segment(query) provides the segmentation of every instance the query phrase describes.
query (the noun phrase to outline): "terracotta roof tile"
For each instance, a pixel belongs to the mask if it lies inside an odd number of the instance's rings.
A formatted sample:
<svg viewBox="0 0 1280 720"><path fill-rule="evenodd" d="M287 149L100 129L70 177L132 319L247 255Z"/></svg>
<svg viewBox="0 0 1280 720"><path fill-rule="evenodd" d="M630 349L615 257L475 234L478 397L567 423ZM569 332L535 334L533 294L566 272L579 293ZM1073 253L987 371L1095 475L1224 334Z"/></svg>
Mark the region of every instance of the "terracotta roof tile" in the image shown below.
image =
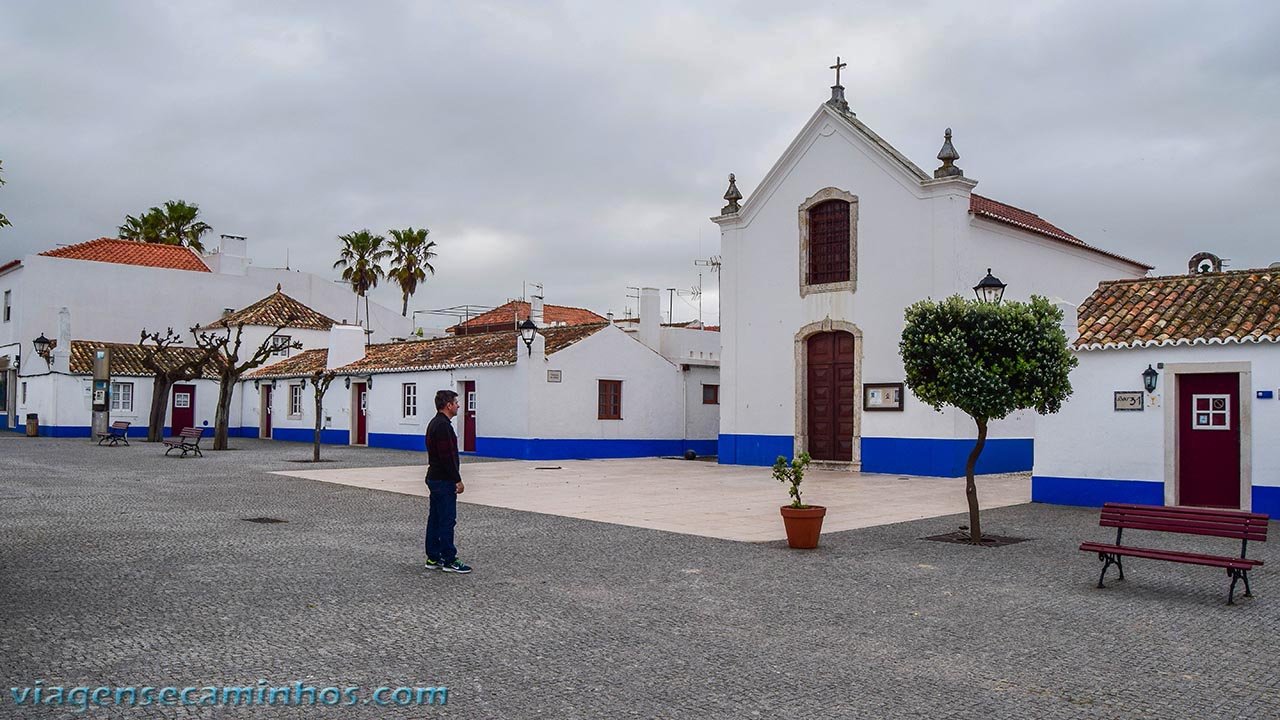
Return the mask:
<svg viewBox="0 0 1280 720"><path fill-rule="evenodd" d="M322 330L329 330L336 322L278 290L277 292L201 328L205 330L240 324L273 327L282 326L292 328Z"/></svg>
<svg viewBox="0 0 1280 720"><path fill-rule="evenodd" d="M464 332L469 333L513 330L518 322L528 318L530 314L530 303L521 301L512 301L447 329L446 332L453 334ZM604 323L607 319L587 309L546 304L544 308L544 323L549 324L563 323L569 326Z"/></svg>
<svg viewBox="0 0 1280 720"><path fill-rule="evenodd" d="M94 351L100 348L110 348L110 371L113 376L128 377L150 377L154 374L142 363L146 351L137 344L91 341L86 340L72 340L70 370L73 375L92 375ZM181 346L171 346L163 351L173 357L182 359L203 354L198 348ZM217 380L218 376L215 363L219 361L215 356L214 362L207 366L203 375L204 379Z"/></svg>
<svg viewBox="0 0 1280 720"><path fill-rule="evenodd" d="M50 250L39 254L44 256L150 267L173 269L209 273L209 269L195 252L184 246L166 245L114 238L102 238L95 240Z"/></svg>
<svg viewBox="0 0 1280 720"><path fill-rule="evenodd" d="M244 379L299 377L310 376L316 372L325 370L327 365L327 349L313 349L304 351L273 364L262 367L244 375Z"/></svg>
<svg viewBox="0 0 1280 720"><path fill-rule="evenodd" d="M1078 337L1074 347L1085 349L1181 344L1221 344L1235 342L1280 342L1280 269L1254 269L1228 272L1110 281L1103 282L1078 308Z"/></svg>
<svg viewBox="0 0 1280 720"><path fill-rule="evenodd" d="M416 341L368 345L365 358L337 369L340 374L365 374L379 372L399 372L464 367L513 365L516 361L517 347L521 344L517 331L480 333ZM545 351L548 356L556 353L607 327L606 323L602 324L546 328L539 331L545 337ZM260 377L273 375L279 377L278 369L286 360L253 373ZM311 373L298 371L297 375Z"/></svg>
<svg viewBox="0 0 1280 720"><path fill-rule="evenodd" d="M1036 214L974 193L970 200L970 212L975 215L1061 241L1151 270L1154 266L1089 245L1078 238L1048 222Z"/></svg>

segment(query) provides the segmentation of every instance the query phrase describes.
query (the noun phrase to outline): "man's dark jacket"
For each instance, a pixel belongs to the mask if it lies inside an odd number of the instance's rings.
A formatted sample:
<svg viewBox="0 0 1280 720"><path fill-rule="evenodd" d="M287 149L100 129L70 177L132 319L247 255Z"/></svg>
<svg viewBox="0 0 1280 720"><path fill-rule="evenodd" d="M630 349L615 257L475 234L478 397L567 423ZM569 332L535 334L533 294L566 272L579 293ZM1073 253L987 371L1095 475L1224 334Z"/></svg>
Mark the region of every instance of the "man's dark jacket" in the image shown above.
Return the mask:
<svg viewBox="0 0 1280 720"><path fill-rule="evenodd" d="M426 477L426 481L443 481L460 482L460 458L458 452L457 437L450 420L443 412L438 412L428 425L426 432L426 443L429 465Z"/></svg>

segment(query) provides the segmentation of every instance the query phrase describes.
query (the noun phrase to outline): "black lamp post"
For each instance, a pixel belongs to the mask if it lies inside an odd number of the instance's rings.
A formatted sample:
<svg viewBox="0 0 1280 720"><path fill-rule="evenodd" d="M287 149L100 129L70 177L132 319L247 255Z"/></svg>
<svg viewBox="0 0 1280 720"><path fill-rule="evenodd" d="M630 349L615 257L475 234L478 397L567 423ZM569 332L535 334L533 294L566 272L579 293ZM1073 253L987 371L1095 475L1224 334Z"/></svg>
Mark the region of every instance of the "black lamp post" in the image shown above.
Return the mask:
<svg viewBox="0 0 1280 720"><path fill-rule="evenodd" d="M33 344L36 354L45 359L47 363L51 363L51 348L55 345L54 341L47 338L42 333L37 339L33 340Z"/></svg>
<svg viewBox="0 0 1280 720"><path fill-rule="evenodd" d="M533 340L537 332L537 326L529 319L527 318L517 326L522 340L526 345L530 357L531 356Z"/></svg>
<svg viewBox="0 0 1280 720"><path fill-rule="evenodd" d="M1005 290L1007 286L991 274L991 268L988 268L987 274L973 289L979 302L998 305L1001 301Z"/></svg>
<svg viewBox="0 0 1280 720"><path fill-rule="evenodd" d="M1154 393L1157 386L1158 372L1149 364L1148 368L1142 373L1145 390L1149 393Z"/></svg>

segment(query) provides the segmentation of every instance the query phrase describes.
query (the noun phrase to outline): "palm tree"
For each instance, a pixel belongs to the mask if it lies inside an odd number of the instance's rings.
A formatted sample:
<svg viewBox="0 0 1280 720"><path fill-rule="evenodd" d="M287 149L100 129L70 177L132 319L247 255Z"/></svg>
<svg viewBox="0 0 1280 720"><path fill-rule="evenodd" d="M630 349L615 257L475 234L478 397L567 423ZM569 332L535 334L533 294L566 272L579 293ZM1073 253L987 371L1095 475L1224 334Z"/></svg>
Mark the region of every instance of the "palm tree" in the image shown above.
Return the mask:
<svg viewBox="0 0 1280 720"><path fill-rule="evenodd" d="M356 305L356 318L358 323L359 298L364 297L366 308L366 324L369 320L369 304L367 292L377 286L379 279L386 277L386 273L381 264L392 255L392 251L383 247L385 237L378 235L373 235L366 229L339 236L342 245L339 259L332 265L335 269L342 268L341 278L350 283L357 296Z"/></svg>
<svg viewBox="0 0 1280 720"><path fill-rule="evenodd" d="M139 217L127 215L124 224L118 228L119 237L153 243L185 246L199 253L204 253L205 249L201 240L202 236L213 229L208 224L198 220L199 209L197 205L189 204L182 200L164 202L163 207L153 207Z"/></svg>
<svg viewBox="0 0 1280 720"><path fill-rule="evenodd" d="M193 204L189 204L182 200L165 202L161 214L164 220L164 229L163 236L173 244L184 245L199 253L204 254L204 249L201 237L213 229L208 224L198 220L199 208Z"/></svg>
<svg viewBox="0 0 1280 720"><path fill-rule="evenodd" d="M407 316L407 301L416 291L418 284L425 281L427 272L434 275L435 271L430 261L438 255L432 250L437 244L433 241L427 241L428 229L415 229L411 227L403 230L390 230L390 249L392 253L391 266L387 274L388 278L395 281L402 289L402 316Z"/></svg>
<svg viewBox="0 0 1280 720"><path fill-rule="evenodd" d="M127 215L124 224L118 227L118 234L120 238L152 243L163 243L162 236L162 228L163 222L159 213L151 211L144 213L139 217Z"/></svg>

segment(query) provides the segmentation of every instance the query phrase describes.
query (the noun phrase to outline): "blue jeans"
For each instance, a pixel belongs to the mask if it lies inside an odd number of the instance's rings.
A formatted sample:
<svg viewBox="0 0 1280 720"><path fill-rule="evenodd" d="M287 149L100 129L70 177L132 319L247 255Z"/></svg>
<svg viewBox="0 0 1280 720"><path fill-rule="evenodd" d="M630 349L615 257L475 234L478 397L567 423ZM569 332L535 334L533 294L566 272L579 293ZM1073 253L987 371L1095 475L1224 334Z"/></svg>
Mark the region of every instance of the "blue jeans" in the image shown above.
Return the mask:
<svg viewBox="0 0 1280 720"><path fill-rule="evenodd" d="M456 522L456 504L457 500L456 483L452 481L427 481L430 495L429 500L429 513L425 537L425 549L427 557L432 560L449 563L456 559L457 552L454 543L454 529Z"/></svg>

